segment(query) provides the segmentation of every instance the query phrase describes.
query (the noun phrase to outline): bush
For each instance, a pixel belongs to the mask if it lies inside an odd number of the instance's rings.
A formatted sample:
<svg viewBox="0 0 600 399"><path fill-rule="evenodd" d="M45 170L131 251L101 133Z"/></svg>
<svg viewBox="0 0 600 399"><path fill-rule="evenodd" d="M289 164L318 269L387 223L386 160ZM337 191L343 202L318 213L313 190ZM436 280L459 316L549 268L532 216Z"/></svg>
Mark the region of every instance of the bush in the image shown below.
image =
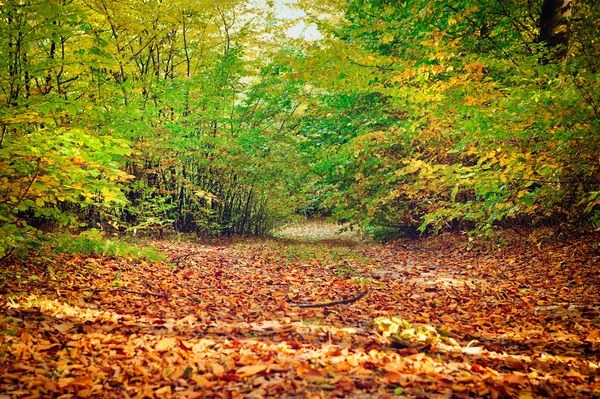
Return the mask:
<svg viewBox="0 0 600 399"><path fill-rule="evenodd" d="M141 248L123 241L117 241L106 238L103 233L95 229L91 229L83 232L77 237L73 238L69 233L59 235L56 239L55 251L60 253L81 254L92 254L105 256L120 257L128 256L134 258L142 258L151 261L158 261L165 260L164 255L159 252L152 246Z"/></svg>

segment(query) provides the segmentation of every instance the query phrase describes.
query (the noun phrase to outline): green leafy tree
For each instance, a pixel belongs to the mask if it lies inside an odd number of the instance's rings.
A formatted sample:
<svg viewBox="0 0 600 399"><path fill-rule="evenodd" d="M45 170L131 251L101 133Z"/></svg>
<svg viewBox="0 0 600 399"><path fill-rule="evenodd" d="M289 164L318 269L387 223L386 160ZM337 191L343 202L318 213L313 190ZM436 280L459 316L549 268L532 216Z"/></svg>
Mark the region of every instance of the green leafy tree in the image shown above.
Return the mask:
<svg viewBox="0 0 600 399"><path fill-rule="evenodd" d="M201 3L175 2L163 3L115 2L99 0L92 3L94 41L102 44L102 51L98 52L99 66L94 72L98 96L94 99L106 109L103 131L113 136L130 140L137 152L128 161L127 171L137 178L127 189L128 206L114 209L111 216L120 229L158 231L166 229L204 234L264 234L272 225L277 215L288 212L290 166L280 161L282 153L293 154L294 141L287 138L287 123L296 107L292 98L293 85L286 86L291 92L281 91L284 84L262 72L264 62L253 57L259 28L242 16L251 12L243 1Z"/></svg>
<svg viewBox="0 0 600 399"><path fill-rule="evenodd" d="M0 259L17 248L35 245L37 241L37 226L44 220L55 220L62 226L79 224L74 212L66 212L70 209L99 208L111 203L123 203L125 199L118 186L130 176L119 169L124 156L130 153L127 142L98 132L93 126L79 123L83 114L95 112L82 99L83 88L80 84L80 77L86 66L79 63L80 36L87 28L87 17L75 2L30 1L26 2L6 1L0 7L0 80L0 240Z"/></svg>
<svg viewBox="0 0 600 399"><path fill-rule="evenodd" d="M340 218L348 218L379 234L450 227L460 224L485 233L496 225L510 221L530 223L559 221L598 222L598 180L596 161L598 154L598 73L597 44L592 29L600 17L590 2L540 2L533 6L531 2L423 1L400 2L355 0L343 8L344 17L331 31L339 41L330 48L345 46L346 52L334 63L337 72L363 69L347 80L346 92L362 93L372 91L387 99L380 113L404 115L389 126L367 128L342 145L328 146L341 161L330 162L322 176L333 188L335 200L333 205ZM321 82L320 89L330 92L337 91L338 83ZM572 18L567 14L572 4Z"/></svg>
<svg viewBox="0 0 600 399"><path fill-rule="evenodd" d="M264 234L281 218L295 208L294 177L299 165L295 160L297 138L289 133L299 104L296 97L300 86L296 82L281 79L260 38L262 33L278 34L273 28L252 22L259 11L251 9L246 1L186 2L182 1L152 2L102 0L40 1L8 2L0 6L1 44L2 101L0 151L0 181L2 185L0 257L25 242L34 243L37 229L45 223L61 226L91 226L107 230L161 232L166 229L205 234Z"/></svg>

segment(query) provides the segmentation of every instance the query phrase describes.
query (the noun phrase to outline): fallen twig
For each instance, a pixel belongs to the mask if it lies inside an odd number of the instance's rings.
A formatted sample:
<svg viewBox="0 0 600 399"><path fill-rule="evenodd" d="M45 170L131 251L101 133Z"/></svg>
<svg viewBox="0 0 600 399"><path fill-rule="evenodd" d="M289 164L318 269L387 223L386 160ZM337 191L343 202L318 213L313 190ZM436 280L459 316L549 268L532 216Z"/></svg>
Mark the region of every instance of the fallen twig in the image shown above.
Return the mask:
<svg viewBox="0 0 600 399"><path fill-rule="evenodd" d="M346 299L328 302L316 303L308 303L294 304L290 304L290 306L295 307L303 308L322 307L332 306L336 305L353 303L357 301L363 297L369 292L366 290L353 297Z"/></svg>
<svg viewBox="0 0 600 399"><path fill-rule="evenodd" d="M164 297L167 295L162 294L145 291L139 291L131 290L124 288L82 288L76 289L78 288L73 288L62 287L56 289L59 290L83 291L104 292L123 292L140 295L148 295L158 297Z"/></svg>

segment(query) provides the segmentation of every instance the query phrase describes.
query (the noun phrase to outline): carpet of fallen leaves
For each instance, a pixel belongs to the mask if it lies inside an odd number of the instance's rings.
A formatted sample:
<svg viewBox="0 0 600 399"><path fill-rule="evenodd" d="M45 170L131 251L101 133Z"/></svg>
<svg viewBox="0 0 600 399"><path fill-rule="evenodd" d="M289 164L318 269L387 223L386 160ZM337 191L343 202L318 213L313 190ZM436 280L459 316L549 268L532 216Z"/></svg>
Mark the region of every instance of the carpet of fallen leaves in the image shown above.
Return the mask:
<svg viewBox="0 0 600 399"><path fill-rule="evenodd" d="M91 256L32 257L26 260L5 260L2 266L0 329L0 398L71 397L110 398L282 397L415 398L577 398L600 397L600 290L598 234L560 239L532 232L522 235L512 234L504 247L475 247L464 235L454 234L384 244L361 243L357 240L246 240L211 242L152 242L166 254L170 261L150 263L140 260ZM373 318L398 316L415 325L425 324L456 340L461 346L451 348L435 345L396 347L371 327ZM353 303L315 308L297 308L292 304L328 302L353 297L366 289L368 294Z"/></svg>

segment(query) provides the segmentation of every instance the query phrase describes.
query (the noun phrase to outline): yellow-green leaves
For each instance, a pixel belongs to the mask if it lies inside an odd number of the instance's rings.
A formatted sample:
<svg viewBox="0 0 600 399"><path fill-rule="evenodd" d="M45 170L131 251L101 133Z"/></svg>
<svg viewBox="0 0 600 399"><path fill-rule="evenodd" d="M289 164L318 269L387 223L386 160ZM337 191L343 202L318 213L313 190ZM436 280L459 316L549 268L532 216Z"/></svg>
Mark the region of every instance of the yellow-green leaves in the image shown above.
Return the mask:
<svg viewBox="0 0 600 399"><path fill-rule="evenodd" d="M421 347L425 345L429 345L443 343L453 347L461 346L452 338L439 334L435 328L429 325L421 325L413 327L407 320L394 316L390 318L386 317L381 317L377 318L372 321L373 328L384 337L399 345L406 347Z"/></svg>
<svg viewBox="0 0 600 399"><path fill-rule="evenodd" d="M15 130L5 135L0 152L0 212L7 216L0 221L4 229L18 236L8 236L0 240L0 256L11 247L16 246L22 237L20 231L27 231L27 235L31 235L33 230L26 228L27 222L23 217L27 211L38 217L42 216L56 219L61 224L77 223L72 216L65 216L57 205L64 202L82 206L105 203L124 204L125 199L117 183L129 180L131 176L119 169L119 151L114 151L113 143L121 144L118 148L126 151L125 141L116 141L110 138L102 139L80 129L57 128L41 128L22 135ZM20 226L25 229L13 228L9 226Z"/></svg>
<svg viewBox="0 0 600 399"><path fill-rule="evenodd" d="M327 197L341 220L353 220L371 230L412 231L418 225L422 231L461 226L486 234L496 226L517 221L532 224L551 217L580 223L584 219L600 224L600 205L595 194L600 188L597 165L600 154L597 137L599 114L596 98L600 96L599 63L600 48L593 32L600 14L583 3L578 10L584 17L570 33L584 44L573 45L569 66L548 62L547 49L538 44L538 21L530 19L530 3L517 0L508 11L498 3L464 2L448 8L444 2L417 1L396 4L356 0L349 3L335 33L344 44L333 43L331 47L348 49L338 60L327 59L332 68L346 73L342 89L326 81L312 80L321 90L331 92L342 90L348 96L370 93L386 98L376 109L365 107L359 111L347 106L343 115L348 126L361 125L348 134L344 126L319 130L320 154L326 154L327 161L318 160L324 183L331 184L332 195ZM323 119L334 127L340 106L324 97ZM370 138L374 136L386 138L378 143ZM325 47L318 52L332 56Z"/></svg>

